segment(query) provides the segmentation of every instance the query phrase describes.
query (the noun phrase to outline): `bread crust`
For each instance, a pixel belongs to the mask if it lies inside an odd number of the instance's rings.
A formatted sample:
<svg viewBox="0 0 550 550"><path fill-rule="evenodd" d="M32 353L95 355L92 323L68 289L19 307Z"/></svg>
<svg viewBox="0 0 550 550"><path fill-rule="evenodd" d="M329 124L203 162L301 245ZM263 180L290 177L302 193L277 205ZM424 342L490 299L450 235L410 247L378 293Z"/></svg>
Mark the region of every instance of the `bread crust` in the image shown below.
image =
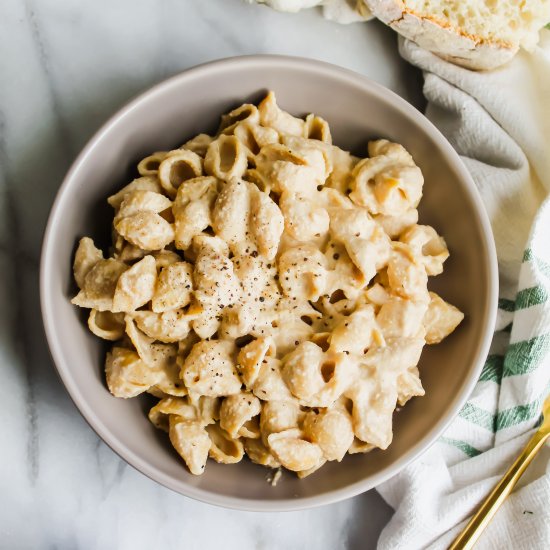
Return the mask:
<svg viewBox="0 0 550 550"><path fill-rule="evenodd" d="M470 34L462 29L454 27L447 21L430 16L424 16L415 12L407 7L401 0L364 0L373 15L405 37L411 39L422 47L455 64L474 70L489 70L504 64L514 57L520 46L501 40L492 40Z"/></svg>

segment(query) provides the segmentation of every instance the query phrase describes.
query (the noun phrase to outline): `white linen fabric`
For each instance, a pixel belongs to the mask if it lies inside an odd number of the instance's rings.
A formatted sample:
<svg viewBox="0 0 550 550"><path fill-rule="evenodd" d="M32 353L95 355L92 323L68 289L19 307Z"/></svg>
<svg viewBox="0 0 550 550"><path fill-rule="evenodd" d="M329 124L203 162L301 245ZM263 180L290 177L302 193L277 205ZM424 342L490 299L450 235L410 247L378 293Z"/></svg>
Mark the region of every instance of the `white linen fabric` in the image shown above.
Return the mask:
<svg viewBox="0 0 550 550"><path fill-rule="evenodd" d="M322 8L324 17L329 20L337 22L342 24L346 24L368 20L373 17L364 3L360 0L245 0L250 3L265 4L279 11L295 13L302 10L318 6Z"/></svg>

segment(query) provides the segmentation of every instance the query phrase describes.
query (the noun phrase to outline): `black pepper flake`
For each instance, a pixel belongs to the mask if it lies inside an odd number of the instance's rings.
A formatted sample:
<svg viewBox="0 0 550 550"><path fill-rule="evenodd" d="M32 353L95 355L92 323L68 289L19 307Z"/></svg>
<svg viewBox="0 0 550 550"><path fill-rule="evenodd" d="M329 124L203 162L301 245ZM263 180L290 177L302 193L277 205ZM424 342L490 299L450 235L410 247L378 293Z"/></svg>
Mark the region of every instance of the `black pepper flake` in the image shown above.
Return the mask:
<svg viewBox="0 0 550 550"><path fill-rule="evenodd" d="M265 300L265 298L263 297L261 297L259 298L260 302L264 302Z"/></svg>
<svg viewBox="0 0 550 550"><path fill-rule="evenodd" d="M256 258L258 256L258 252L257 251L253 251L251 254L252 257Z"/></svg>
<svg viewBox="0 0 550 550"><path fill-rule="evenodd" d="M336 260L338 260L340 256L338 255L340 254L336 253L333 255L333 259Z"/></svg>
<svg viewBox="0 0 550 550"><path fill-rule="evenodd" d="M296 346L299 345L299 341L295 341L294 343Z"/></svg>

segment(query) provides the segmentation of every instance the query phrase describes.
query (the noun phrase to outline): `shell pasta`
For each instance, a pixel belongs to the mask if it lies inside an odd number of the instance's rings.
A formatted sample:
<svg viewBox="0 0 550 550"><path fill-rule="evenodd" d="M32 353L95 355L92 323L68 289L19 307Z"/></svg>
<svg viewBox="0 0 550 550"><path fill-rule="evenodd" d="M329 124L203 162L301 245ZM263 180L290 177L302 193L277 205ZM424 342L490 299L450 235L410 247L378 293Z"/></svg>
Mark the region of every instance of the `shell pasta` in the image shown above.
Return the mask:
<svg viewBox="0 0 550 550"><path fill-rule="evenodd" d="M418 363L424 346L439 343L461 323L464 314L428 288L428 278L441 274L449 253L444 239L430 226L417 224L424 180L420 169L403 146L383 139L369 142L367 156L361 159L333 145L329 124L316 114L298 119L280 108L272 91L256 106L248 103L222 116L217 135L198 135L173 151L156 151L138 163L139 176L106 200L113 209L112 246L106 256L88 236L81 239L74 259L74 277L79 290L71 303L90 310L88 325L93 335L113 343L105 362L107 387L116 398L131 398L147 392L159 401L148 413L153 425L164 432L193 475L203 474L208 458L229 465L248 457L252 462L271 468L285 467L303 479L330 461L341 461L345 455L387 448L392 440L392 419L395 409L414 397L424 395Z"/></svg>

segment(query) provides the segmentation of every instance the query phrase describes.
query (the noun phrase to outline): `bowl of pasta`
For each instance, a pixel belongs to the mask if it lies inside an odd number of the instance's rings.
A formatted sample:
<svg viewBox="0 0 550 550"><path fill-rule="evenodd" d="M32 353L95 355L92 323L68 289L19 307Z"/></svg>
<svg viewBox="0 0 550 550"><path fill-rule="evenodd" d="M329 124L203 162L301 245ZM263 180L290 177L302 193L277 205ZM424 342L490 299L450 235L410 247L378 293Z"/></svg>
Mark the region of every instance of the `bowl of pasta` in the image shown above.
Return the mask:
<svg viewBox="0 0 550 550"><path fill-rule="evenodd" d="M71 167L52 208L44 240L41 264L41 303L47 339L60 376L78 409L100 437L131 465L158 482L189 497L233 508L255 510L292 510L333 502L364 492L392 476L431 445L459 411L474 386L487 353L496 310L497 272L493 238L478 192L453 148L425 117L393 93L355 73L313 60L274 56L253 56L216 61L190 70L161 83L128 104L98 131Z"/></svg>

